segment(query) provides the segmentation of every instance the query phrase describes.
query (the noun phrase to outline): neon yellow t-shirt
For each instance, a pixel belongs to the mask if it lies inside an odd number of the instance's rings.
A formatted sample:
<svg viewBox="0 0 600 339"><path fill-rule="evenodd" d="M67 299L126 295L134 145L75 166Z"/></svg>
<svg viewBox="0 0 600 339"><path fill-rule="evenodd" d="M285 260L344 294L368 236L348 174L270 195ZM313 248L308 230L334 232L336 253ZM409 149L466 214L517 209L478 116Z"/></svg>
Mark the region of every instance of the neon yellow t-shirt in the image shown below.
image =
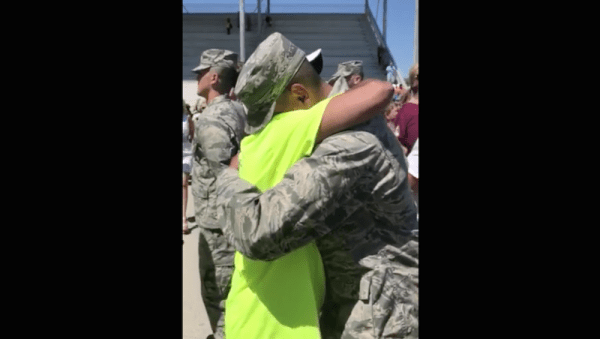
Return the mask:
<svg viewBox="0 0 600 339"><path fill-rule="evenodd" d="M325 286L325 280L322 259L314 241L273 261L260 261L249 259L239 252L235 252L235 265L225 309L225 334L227 339L254 338L283 339L307 339L320 338L319 323L319 310L323 302ZM316 137L324 111L331 98L327 98L309 109L276 114L263 130L242 140L239 158L239 176L264 191L276 185L292 165L301 158L312 153Z"/></svg>

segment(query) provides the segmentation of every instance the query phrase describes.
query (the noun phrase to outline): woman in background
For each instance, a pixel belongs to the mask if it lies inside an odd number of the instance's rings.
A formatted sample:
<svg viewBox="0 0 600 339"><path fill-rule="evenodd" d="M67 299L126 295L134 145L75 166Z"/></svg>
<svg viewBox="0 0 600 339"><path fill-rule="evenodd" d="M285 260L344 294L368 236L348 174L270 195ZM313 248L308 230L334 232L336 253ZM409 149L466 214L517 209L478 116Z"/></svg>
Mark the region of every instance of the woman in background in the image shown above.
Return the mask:
<svg viewBox="0 0 600 339"><path fill-rule="evenodd" d="M411 150L418 137L418 119L419 107L418 84L419 86L418 78L419 68L418 64L414 64L410 69L408 82L409 88L400 98L400 103L401 107L394 119L394 124L399 127L399 141L406 149L405 155L411 152Z"/></svg>

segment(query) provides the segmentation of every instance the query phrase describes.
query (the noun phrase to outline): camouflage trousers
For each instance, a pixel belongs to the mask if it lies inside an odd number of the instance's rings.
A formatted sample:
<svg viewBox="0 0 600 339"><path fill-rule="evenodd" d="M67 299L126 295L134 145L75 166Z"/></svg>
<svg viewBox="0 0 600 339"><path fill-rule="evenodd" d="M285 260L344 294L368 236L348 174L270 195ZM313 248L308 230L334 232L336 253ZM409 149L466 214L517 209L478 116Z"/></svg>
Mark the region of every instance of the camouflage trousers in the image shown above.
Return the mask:
<svg viewBox="0 0 600 339"><path fill-rule="evenodd" d="M212 330L215 333L207 338L221 339L225 338L224 331L225 303L230 287L231 276L233 271L234 257L234 248L226 242L225 238L221 230L200 228L199 243L199 265L201 285L201 294L205 306Z"/></svg>
<svg viewBox="0 0 600 339"><path fill-rule="evenodd" d="M360 281L358 300L334 303L329 300L324 305L321 318L321 330L323 339L361 339L418 338L418 267L409 268L384 259L372 269L363 275Z"/></svg>

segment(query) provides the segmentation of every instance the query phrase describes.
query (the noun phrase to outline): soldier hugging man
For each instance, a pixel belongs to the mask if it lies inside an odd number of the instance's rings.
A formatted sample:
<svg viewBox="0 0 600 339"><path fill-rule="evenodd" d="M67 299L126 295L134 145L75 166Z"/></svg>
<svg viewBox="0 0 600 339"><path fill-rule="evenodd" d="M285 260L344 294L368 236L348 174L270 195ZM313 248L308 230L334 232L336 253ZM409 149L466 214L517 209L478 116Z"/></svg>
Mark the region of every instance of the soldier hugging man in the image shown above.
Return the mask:
<svg viewBox="0 0 600 339"><path fill-rule="evenodd" d="M228 241L238 251L252 260L271 261L282 257L314 241L321 255L325 271L326 291L320 319L321 338L363 339L368 338L418 338L418 225L416 208L408 185L406 160L396 138L387 127L383 114L378 114L367 122L326 137L314 146L312 153L296 162L276 185L265 190L239 178L236 169L227 168L219 172L216 185L218 218ZM306 95L327 96L333 87L326 84L305 93L292 85L289 89L289 80L275 73L268 73L270 68L253 66L241 71L235 93L244 101L243 82L250 84L247 88L264 96L265 100L256 102L257 108L248 107L248 125L251 132L261 128L282 105L273 101L284 91L291 91L289 105L306 105ZM259 65L288 64L291 58L299 57L297 53L288 54L290 42L279 33L273 33L260 45L272 49L255 60ZM357 105L367 104L358 100L366 96L352 95L376 83L365 80L343 95L357 100ZM265 82L272 85L262 88ZM276 91L266 89L274 87Z"/></svg>

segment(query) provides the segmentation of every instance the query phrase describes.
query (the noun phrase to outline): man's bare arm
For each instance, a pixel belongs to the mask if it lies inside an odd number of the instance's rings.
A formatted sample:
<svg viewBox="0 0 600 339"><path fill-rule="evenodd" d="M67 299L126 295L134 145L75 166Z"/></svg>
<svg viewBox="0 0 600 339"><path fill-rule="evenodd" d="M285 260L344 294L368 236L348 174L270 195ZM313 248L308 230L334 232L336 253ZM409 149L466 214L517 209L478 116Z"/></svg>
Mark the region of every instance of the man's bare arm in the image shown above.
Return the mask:
<svg viewBox="0 0 600 339"><path fill-rule="evenodd" d="M388 82L372 79L368 79L363 81L350 90L331 99L325 110L317 135L316 142L320 142L328 136L369 120L378 114L389 104L394 92L393 85Z"/></svg>

